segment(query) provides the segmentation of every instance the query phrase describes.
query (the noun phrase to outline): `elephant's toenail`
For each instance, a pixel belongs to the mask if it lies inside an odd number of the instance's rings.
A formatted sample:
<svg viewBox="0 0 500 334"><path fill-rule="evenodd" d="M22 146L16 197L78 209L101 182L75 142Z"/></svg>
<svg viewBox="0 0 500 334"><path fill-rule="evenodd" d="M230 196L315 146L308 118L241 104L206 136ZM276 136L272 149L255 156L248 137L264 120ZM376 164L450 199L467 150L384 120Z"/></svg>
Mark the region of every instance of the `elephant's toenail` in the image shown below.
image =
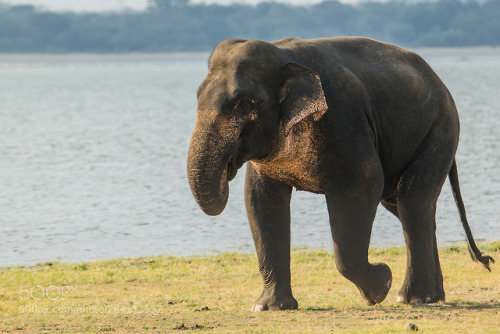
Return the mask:
<svg viewBox="0 0 500 334"><path fill-rule="evenodd" d="M252 311L258 312L260 311L264 311L265 309L264 305L255 305L252 307Z"/></svg>

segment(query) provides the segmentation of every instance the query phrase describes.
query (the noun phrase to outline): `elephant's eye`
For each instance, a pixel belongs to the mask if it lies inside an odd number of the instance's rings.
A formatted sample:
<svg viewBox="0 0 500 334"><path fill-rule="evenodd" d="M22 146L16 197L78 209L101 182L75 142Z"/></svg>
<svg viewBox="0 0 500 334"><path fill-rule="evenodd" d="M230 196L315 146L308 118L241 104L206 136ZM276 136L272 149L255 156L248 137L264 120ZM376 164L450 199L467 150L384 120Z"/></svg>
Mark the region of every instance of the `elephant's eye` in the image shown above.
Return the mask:
<svg viewBox="0 0 500 334"><path fill-rule="evenodd" d="M236 108L246 110L255 108L255 100L251 98L244 98L240 100L239 100L236 105Z"/></svg>

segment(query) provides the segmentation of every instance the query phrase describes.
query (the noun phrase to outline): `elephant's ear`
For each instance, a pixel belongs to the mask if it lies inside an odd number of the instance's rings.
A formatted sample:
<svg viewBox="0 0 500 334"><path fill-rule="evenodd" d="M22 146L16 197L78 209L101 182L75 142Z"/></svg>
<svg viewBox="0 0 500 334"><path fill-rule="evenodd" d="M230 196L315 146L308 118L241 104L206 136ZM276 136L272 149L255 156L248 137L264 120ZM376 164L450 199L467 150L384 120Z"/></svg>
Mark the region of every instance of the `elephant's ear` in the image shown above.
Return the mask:
<svg viewBox="0 0 500 334"><path fill-rule="evenodd" d="M307 117L313 114L314 120L318 121L328 109L320 79L318 74L311 69L294 62L289 62L284 65L284 70L286 78L281 90L280 97L280 105L285 134L287 136L293 127Z"/></svg>

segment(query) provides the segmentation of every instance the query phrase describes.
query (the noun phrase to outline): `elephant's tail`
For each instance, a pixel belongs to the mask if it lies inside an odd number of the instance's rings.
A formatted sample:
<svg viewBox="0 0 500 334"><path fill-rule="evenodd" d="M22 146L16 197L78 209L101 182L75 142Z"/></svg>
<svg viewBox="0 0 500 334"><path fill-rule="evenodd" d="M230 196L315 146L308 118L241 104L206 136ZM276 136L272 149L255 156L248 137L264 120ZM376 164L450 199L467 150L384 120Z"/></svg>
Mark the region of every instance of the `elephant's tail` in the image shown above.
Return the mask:
<svg viewBox="0 0 500 334"><path fill-rule="evenodd" d="M454 160L449 173L449 179L452 189L454 198L460 215L461 221L467 237L469 250L471 256L474 261L478 261L482 263L487 270L491 271L489 265L490 263L494 263L494 259L489 256L483 256L481 252L478 248L475 242L467 220L465 207L462 198L459 185L458 173L457 168L456 161Z"/></svg>

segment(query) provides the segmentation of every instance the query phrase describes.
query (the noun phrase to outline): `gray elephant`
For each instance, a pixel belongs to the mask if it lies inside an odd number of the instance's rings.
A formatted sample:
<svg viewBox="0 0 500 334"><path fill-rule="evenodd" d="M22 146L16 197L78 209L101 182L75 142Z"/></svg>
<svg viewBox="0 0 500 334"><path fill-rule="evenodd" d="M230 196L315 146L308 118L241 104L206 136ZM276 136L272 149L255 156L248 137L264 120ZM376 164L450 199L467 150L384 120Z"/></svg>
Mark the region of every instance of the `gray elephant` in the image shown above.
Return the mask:
<svg viewBox="0 0 500 334"><path fill-rule="evenodd" d="M295 309L299 306L292 294L290 266L290 201L293 188L325 195L329 212L336 267L342 275L355 284L369 305L383 302L391 286L392 274L387 264L368 262L368 250L373 222L379 202L402 222L407 249L407 272L397 300L403 303L431 303L444 300L443 279L439 261L435 230L436 202L445 180L449 178L473 256L488 268L493 259L482 255L476 246L469 228L460 192L455 157L459 135L459 120L454 102L447 88L424 60L414 53L395 46L363 38L338 38L304 40L289 38L270 43L256 40L226 40L217 45L210 58L208 75L199 88L197 118L188 153L188 178L193 195L202 210L209 215L217 215L222 212L228 199L229 183L243 164L248 161L245 185L245 202L264 286L262 294L254 304L253 310Z"/></svg>

